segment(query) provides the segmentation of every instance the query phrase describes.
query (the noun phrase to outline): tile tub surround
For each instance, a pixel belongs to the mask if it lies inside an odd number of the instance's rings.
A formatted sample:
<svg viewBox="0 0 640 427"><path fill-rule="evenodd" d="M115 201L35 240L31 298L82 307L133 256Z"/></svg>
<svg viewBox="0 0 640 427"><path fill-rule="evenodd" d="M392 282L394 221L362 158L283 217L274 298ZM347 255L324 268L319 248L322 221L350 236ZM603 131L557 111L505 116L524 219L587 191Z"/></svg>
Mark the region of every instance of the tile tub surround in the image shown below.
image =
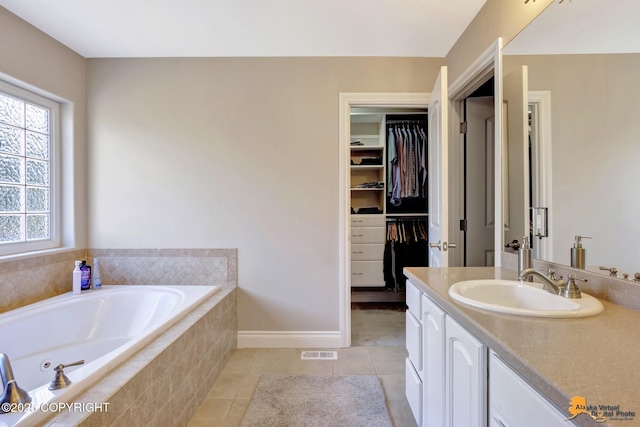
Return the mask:
<svg viewBox="0 0 640 427"><path fill-rule="evenodd" d="M32 256L16 260L0 260L0 304L0 313L2 313L64 293L71 290L71 273L76 259L86 259L87 251L83 249L50 254Z"/></svg>
<svg viewBox="0 0 640 427"><path fill-rule="evenodd" d="M544 272L548 271L549 268L554 268L557 275L565 278L571 273L575 274L577 278L586 278L589 282L576 282L580 290L600 299L640 312L640 282L611 277L605 274L601 274L585 270L572 268L567 266L546 261L538 260L533 259L533 267ZM513 254L502 252L501 256L502 266L516 272L518 267L517 254Z"/></svg>
<svg viewBox="0 0 640 427"><path fill-rule="evenodd" d="M95 257L99 258L103 284L121 284L206 285L213 285L221 287L237 287L237 249L80 249L52 254L36 255L16 260L0 260L0 309L2 313L67 292L71 291L71 274L75 260L86 259L91 265Z"/></svg>
<svg viewBox="0 0 640 427"><path fill-rule="evenodd" d="M88 249L88 259L91 264L94 258L99 258L100 268L103 284L154 285L212 285L222 287L237 286L237 249Z"/></svg>
<svg viewBox="0 0 640 427"><path fill-rule="evenodd" d="M65 412L55 415L46 425L58 427L81 426L131 426L135 425L154 426L186 426L237 348L236 288L224 288L212 296L161 336L99 381L93 386L73 399L73 403L86 404L109 403L107 412Z"/></svg>
<svg viewBox="0 0 640 427"><path fill-rule="evenodd" d="M449 297L448 288L457 281L492 278L516 280L518 275L515 271L504 268L482 267L453 267L449 268L406 268L405 273L416 285L456 320L496 353L560 410L569 415L567 409L571 398L576 395L585 397L588 404L619 405L621 410L636 412L634 422L611 421L601 424L586 416L579 416L575 421L581 426L624 425L637 425L640 421L640 402L637 397L640 386L640 372L637 368L637 356L640 352L640 313L603 300L604 312L595 316L578 319L550 319L514 316L488 312L461 305Z"/></svg>

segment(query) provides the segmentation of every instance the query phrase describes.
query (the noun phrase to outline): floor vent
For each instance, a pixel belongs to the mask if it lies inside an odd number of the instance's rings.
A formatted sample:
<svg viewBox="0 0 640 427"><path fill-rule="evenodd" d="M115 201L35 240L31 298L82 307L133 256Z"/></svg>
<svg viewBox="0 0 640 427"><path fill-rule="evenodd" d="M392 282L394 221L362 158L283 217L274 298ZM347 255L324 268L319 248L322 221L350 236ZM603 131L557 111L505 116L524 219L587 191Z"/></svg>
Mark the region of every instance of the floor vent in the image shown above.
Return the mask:
<svg viewBox="0 0 640 427"><path fill-rule="evenodd" d="M337 360L338 356L337 351L302 351L301 356L301 360Z"/></svg>

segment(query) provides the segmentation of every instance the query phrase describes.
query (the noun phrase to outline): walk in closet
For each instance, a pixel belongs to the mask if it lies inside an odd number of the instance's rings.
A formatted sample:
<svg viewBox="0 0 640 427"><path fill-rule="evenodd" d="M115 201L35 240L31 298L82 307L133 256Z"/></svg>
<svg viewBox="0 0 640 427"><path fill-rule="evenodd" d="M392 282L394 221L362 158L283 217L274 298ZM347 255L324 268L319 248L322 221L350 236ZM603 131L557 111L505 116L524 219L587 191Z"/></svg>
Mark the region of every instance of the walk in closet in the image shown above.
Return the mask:
<svg viewBox="0 0 640 427"><path fill-rule="evenodd" d="M428 266L427 138L427 115L425 109L352 108L350 126L350 241L351 296L352 302L379 302L404 301L406 280L401 271L406 266Z"/></svg>

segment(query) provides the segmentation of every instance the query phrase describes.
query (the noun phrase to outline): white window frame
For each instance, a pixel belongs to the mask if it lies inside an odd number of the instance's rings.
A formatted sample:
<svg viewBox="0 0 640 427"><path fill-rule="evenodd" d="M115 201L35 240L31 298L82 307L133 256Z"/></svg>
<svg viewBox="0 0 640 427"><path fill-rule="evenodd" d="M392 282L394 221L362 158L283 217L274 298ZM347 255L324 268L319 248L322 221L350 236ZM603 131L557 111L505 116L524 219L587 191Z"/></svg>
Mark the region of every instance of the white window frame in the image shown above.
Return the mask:
<svg viewBox="0 0 640 427"><path fill-rule="evenodd" d="M61 151L59 130L60 126L60 104L52 99L45 97L0 80L0 91L9 95L30 103L49 109L50 113L49 118L50 132L49 136L50 152L49 164L50 168L50 223L50 234L49 239L31 241L0 244L0 256L13 255L58 248L61 246L61 192L62 188L61 183L60 167Z"/></svg>

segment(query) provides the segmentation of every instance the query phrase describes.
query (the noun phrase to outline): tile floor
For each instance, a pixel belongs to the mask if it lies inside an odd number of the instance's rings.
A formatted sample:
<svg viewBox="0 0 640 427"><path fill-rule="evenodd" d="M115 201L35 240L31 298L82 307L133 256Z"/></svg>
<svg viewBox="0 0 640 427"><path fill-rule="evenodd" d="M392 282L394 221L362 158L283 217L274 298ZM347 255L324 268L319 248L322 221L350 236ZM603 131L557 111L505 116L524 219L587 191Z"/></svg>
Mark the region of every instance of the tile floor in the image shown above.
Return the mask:
<svg viewBox="0 0 640 427"><path fill-rule="evenodd" d="M338 360L300 360L301 351L306 349L238 349L234 354L222 373L189 423L189 427L215 426L234 427L240 424L261 374L322 375L378 375L385 393L387 407L394 427L416 427L404 391L406 349L396 344L398 338L380 337L379 345L354 345L350 348L338 349ZM396 317L396 322L404 322L404 312L400 312ZM352 335L358 335L358 331L353 330ZM393 345L384 344L392 341Z"/></svg>

